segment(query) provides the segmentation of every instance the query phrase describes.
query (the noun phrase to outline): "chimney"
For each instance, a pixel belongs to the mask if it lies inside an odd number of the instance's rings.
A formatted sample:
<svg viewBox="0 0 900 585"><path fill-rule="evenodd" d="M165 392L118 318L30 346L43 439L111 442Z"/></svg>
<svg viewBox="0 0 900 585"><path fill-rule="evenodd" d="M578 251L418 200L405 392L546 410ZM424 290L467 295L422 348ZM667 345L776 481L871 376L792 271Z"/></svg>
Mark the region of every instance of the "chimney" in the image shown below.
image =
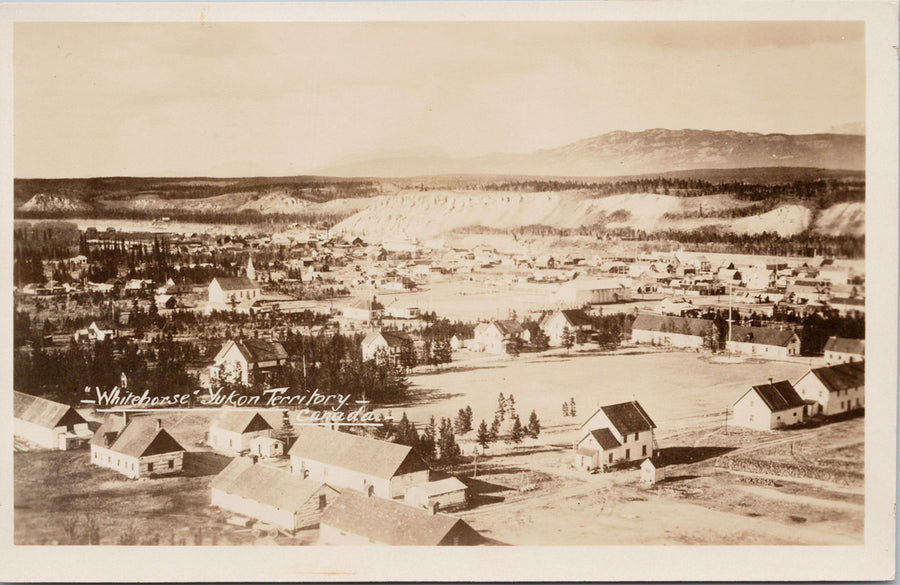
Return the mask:
<svg viewBox="0 0 900 585"><path fill-rule="evenodd" d="M365 493L366 497L373 497L374 493L374 486L370 484L367 484L365 488Z"/></svg>
<svg viewBox="0 0 900 585"><path fill-rule="evenodd" d="M128 422L128 416L127 412L122 411L124 412L120 413L122 414L123 420L123 426L127 426Z"/></svg>
<svg viewBox="0 0 900 585"><path fill-rule="evenodd" d="M252 455L251 458L252 465L258 463L258 455Z"/></svg>
<svg viewBox="0 0 900 585"><path fill-rule="evenodd" d="M772 385L773 383L773 378L769 377L768 380L769 385Z"/></svg>
<svg viewBox="0 0 900 585"><path fill-rule="evenodd" d="M162 423L161 419L157 418L156 420L155 418L155 427L157 431L161 430L162 428Z"/></svg>

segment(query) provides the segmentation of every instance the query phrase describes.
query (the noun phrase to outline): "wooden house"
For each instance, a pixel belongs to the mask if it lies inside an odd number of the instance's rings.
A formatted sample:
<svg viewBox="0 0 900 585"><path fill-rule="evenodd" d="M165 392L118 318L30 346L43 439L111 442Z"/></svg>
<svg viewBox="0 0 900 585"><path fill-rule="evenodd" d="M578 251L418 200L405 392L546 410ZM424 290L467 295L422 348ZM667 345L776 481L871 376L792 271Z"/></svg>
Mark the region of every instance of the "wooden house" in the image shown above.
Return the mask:
<svg viewBox="0 0 900 585"><path fill-rule="evenodd" d="M566 329L573 335L576 342L581 343L589 340L591 335L594 331L592 322L588 315L581 309L569 309L556 311L544 317L540 323L541 330L548 336L550 345L555 346L563 346L563 334Z"/></svg>
<svg viewBox="0 0 900 585"><path fill-rule="evenodd" d="M68 450L88 444L92 436L86 420L73 408L67 405L20 392L14 390L13 413L14 417L13 424L14 436L44 448L58 450Z"/></svg>
<svg viewBox="0 0 900 585"><path fill-rule="evenodd" d="M287 353L282 345L277 342L258 339L227 340L214 359L214 363L209 369L210 379L214 382L220 380L250 384L255 376L266 378L282 368L288 359Z"/></svg>
<svg viewBox="0 0 900 585"><path fill-rule="evenodd" d="M278 423L275 416L266 417L260 412L246 410L235 410L221 413L211 421L208 439L208 444L214 449L231 453L241 453L250 449L252 440L258 437L271 437L274 433L275 427ZM282 414L277 413L278 420Z"/></svg>
<svg viewBox="0 0 900 585"><path fill-rule="evenodd" d="M467 486L455 476L444 479L438 480L412 486L407 489L404 499L406 504L424 509L431 509L443 511L452 511L466 508L468 503Z"/></svg>
<svg viewBox="0 0 900 585"><path fill-rule="evenodd" d="M633 323L631 339L632 343L642 343L680 348L700 349L706 346L709 340L714 339L718 340L718 329L712 320L650 314L639 314Z"/></svg>
<svg viewBox="0 0 900 585"><path fill-rule="evenodd" d="M371 300L365 299L359 299L347 306L343 308L343 316L349 319L358 320L368 322L374 321L384 316L384 306L373 297Z"/></svg>
<svg viewBox="0 0 900 585"><path fill-rule="evenodd" d="M601 406L578 428L582 436L574 445L576 467L586 471L608 467L621 462L634 461L653 456L655 443L654 430L657 426L637 401Z"/></svg>
<svg viewBox="0 0 900 585"><path fill-rule="evenodd" d="M788 380L776 382L770 381L766 384L752 386L733 404L733 425L760 430L768 430L790 426L801 423L803 419L805 404L803 399Z"/></svg>
<svg viewBox="0 0 900 585"><path fill-rule="evenodd" d="M865 339L857 339L845 338L834 336L830 336L826 342L824 349L825 364L830 365L852 362L864 361L865 357Z"/></svg>
<svg viewBox="0 0 900 585"><path fill-rule="evenodd" d="M530 333L514 320L497 320L484 324L479 324L475 329L473 341L469 348L478 351L483 351L489 353L503 354L507 352L507 348L510 343L518 343L530 340Z"/></svg>
<svg viewBox="0 0 900 585"><path fill-rule="evenodd" d="M581 307L587 304L601 304L622 302L630 300L632 295L631 288L622 281L612 278L602 279L576 278L565 283L557 290L556 295L559 302L570 307Z"/></svg>
<svg viewBox="0 0 900 585"><path fill-rule="evenodd" d="M249 312L250 307L261 298L261 288L256 282L246 277L214 277L208 287L208 299L207 312L214 310L225 311L233 310L240 312Z"/></svg>
<svg viewBox="0 0 900 585"><path fill-rule="evenodd" d="M211 481L211 505L226 511L276 526L288 532L292 532L317 525L323 512L331 502L337 498L339 492L324 482L300 478L287 471L261 464L255 464L251 458L237 457Z"/></svg>
<svg viewBox="0 0 900 585"><path fill-rule="evenodd" d="M483 543L483 538L462 519L396 502L375 497L351 490L346 490L326 509L320 520L320 544L337 545L447 546L478 545Z"/></svg>
<svg viewBox="0 0 900 585"><path fill-rule="evenodd" d="M397 331L379 330L368 333L361 343L362 355L364 361L372 360L383 353L386 358L396 363L404 349L411 350L413 343L412 339L404 333Z"/></svg>
<svg viewBox="0 0 900 585"><path fill-rule="evenodd" d="M371 488L376 496L389 499L403 496L409 486L427 482L429 478L429 469L423 460L408 446L313 426L305 426L289 452L292 472L306 478L323 481L339 488L348 488L364 491Z"/></svg>
<svg viewBox="0 0 900 585"><path fill-rule="evenodd" d="M800 355L800 338L792 329L781 329L739 326L732 326L731 341L726 341L726 346L730 351L769 359L781 359Z"/></svg>
<svg viewBox="0 0 900 585"><path fill-rule="evenodd" d="M149 417L136 417L126 423L124 416L110 416L94 434L91 440L91 463L103 467L110 468L133 479L178 473L183 468L184 447L163 428L161 420Z"/></svg>
<svg viewBox="0 0 900 585"><path fill-rule="evenodd" d="M794 388L807 403L807 414L811 415L818 414L828 416L865 408L865 361L855 361L830 366L811 369L794 384Z"/></svg>

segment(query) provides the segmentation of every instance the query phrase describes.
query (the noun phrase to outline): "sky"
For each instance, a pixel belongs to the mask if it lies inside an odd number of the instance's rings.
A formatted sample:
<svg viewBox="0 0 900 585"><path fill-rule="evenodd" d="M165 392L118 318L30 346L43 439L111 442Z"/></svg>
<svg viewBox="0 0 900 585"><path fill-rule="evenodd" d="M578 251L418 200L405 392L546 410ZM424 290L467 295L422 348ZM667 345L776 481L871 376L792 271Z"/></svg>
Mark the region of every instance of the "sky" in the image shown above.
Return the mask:
<svg viewBox="0 0 900 585"><path fill-rule="evenodd" d="M864 26L859 22L600 22L370 23L15 23L14 28L14 175L21 178L117 176L264 176L304 174L332 165L381 156L474 156L495 152L525 152L554 147L614 130L638 131L650 128L732 130L772 133L814 133L865 120Z"/></svg>

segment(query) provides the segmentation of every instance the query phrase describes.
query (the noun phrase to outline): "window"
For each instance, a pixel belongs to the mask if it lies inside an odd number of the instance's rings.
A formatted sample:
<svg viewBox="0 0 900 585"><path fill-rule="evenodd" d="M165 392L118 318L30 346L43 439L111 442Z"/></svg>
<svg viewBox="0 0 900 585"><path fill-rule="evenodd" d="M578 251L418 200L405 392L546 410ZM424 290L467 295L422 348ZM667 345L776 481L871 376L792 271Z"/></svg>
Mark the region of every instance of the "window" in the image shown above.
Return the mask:
<svg viewBox="0 0 900 585"><path fill-rule="evenodd" d="M148 473L152 473L154 469L154 464L152 463L148 463Z"/></svg>
<svg viewBox="0 0 900 585"><path fill-rule="evenodd" d="M322 494L318 496L318 508L319 510L323 510L327 505L327 496L324 494Z"/></svg>
<svg viewBox="0 0 900 585"><path fill-rule="evenodd" d="M626 449L625 452L625 458L626 460L630 460L630 449Z"/></svg>
<svg viewBox="0 0 900 585"><path fill-rule="evenodd" d="M797 414L799 413L795 412L793 414L794 417L796 417L799 415Z"/></svg>
<svg viewBox="0 0 900 585"><path fill-rule="evenodd" d="M170 469L174 469L174 460L168 460L168 468Z"/></svg>
<svg viewBox="0 0 900 585"><path fill-rule="evenodd" d="M647 447L648 446L644 445L642 447L642 456L647 456Z"/></svg>
<svg viewBox="0 0 900 585"><path fill-rule="evenodd" d="M639 433L635 433L634 440L637 441L639 440Z"/></svg>
<svg viewBox="0 0 900 585"><path fill-rule="evenodd" d="M626 443L627 443L627 439L628 439L627 435L623 435L623 441L621 442Z"/></svg>
<svg viewBox="0 0 900 585"><path fill-rule="evenodd" d="M610 464L613 462L613 455L611 452L608 457L608 460Z"/></svg>
<svg viewBox="0 0 900 585"><path fill-rule="evenodd" d="M845 408L844 407L844 401L841 401L840 406L841 409Z"/></svg>

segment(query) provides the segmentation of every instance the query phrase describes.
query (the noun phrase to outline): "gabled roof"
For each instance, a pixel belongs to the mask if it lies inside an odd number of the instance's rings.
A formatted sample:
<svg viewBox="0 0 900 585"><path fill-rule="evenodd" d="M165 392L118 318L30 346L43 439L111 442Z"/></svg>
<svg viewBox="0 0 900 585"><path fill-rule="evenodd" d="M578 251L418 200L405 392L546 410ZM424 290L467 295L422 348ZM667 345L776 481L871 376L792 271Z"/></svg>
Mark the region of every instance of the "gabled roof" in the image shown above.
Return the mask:
<svg viewBox="0 0 900 585"><path fill-rule="evenodd" d="M313 426L305 426L288 454L308 459L364 474L386 479L403 474L427 469L426 463L407 446Z"/></svg>
<svg viewBox="0 0 900 585"><path fill-rule="evenodd" d="M613 449L621 446L621 444L615 437L610 429L606 427L599 429L591 430L590 433L600 446L605 450Z"/></svg>
<svg viewBox="0 0 900 585"><path fill-rule="evenodd" d="M789 329L783 330L768 328L738 326L736 325L732 327L732 341L737 342L743 342L782 347L786 346L792 339L795 335L794 331Z"/></svg>
<svg viewBox="0 0 900 585"><path fill-rule="evenodd" d="M212 281L217 282L220 288L225 291L243 290L260 289L259 285L255 282L246 277L215 277Z"/></svg>
<svg viewBox="0 0 900 585"><path fill-rule="evenodd" d="M241 340L230 340L225 343L215 358L216 363L222 359L228 352L232 346L235 346L248 363L253 363L269 361L277 361L286 360L288 356L287 352L279 342L256 339L245 339Z"/></svg>
<svg viewBox="0 0 900 585"><path fill-rule="evenodd" d="M793 408L804 406L805 402L796 391L788 380L752 386L748 392L742 395L741 399L748 393L754 391L760 397L771 412L777 412ZM739 399L735 404L741 400Z"/></svg>
<svg viewBox="0 0 900 585"><path fill-rule="evenodd" d="M497 320L491 322L504 336L520 334L524 331L523 327L515 320Z"/></svg>
<svg viewBox="0 0 900 585"><path fill-rule="evenodd" d="M835 392L859 387L864 385L865 377L865 361L859 361L812 369L810 372L817 377L830 392Z"/></svg>
<svg viewBox="0 0 900 585"><path fill-rule="evenodd" d="M827 339L824 349L825 352L832 351L840 353L848 353L852 354L865 355L865 339L855 339L832 336Z"/></svg>
<svg viewBox="0 0 900 585"><path fill-rule="evenodd" d="M14 391L14 418L38 425L47 428L54 428L63 423L77 424L86 422L84 418L80 415L70 406L35 396L16 391Z"/></svg>
<svg viewBox="0 0 900 585"><path fill-rule="evenodd" d="M320 523L347 533L358 535L375 542L391 545L424 546L433 546L443 544L453 544L452 539L458 536L460 545L471 545L480 543L482 539L478 533L462 520L445 514L432 514L428 511L397 502L373 496L369 497L352 490L345 490L323 513Z"/></svg>
<svg viewBox="0 0 900 585"><path fill-rule="evenodd" d="M368 333L361 344L368 345L375 341L379 336L383 337L388 346L393 347L401 347L410 342L411 340L406 334L398 331L379 330Z"/></svg>
<svg viewBox="0 0 900 585"><path fill-rule="evenodd" d="M286 511L295 511L299 509L323 487L336 491L323 482L302 478L287 471L260 464L254 464L250 458L237 457L223 471L212 480L210 489L216 489Z"/></svg>
<svg viewBox="0 0 900 585"><path fill-rule="evenodd" d="M211 427L217 428L233 432L240 433L250 432L260 430L273 429L274 427L269 420L268 420L258 412L252 411L245 411L235 410L221 413L213 422Z"/></svg>
<svg viewBox="0 0 900 585"><path fill-rule="evenodd" d="M119 433L115 440L108 448L115 452L133 457L181 451L186 450L165 429L157 428L157 420L151 417L134 417ZM110 430L104 423L92 438L92 443L104 446L102 433ZM99 437L101 442L94 442Z"/></svg>
<svg viewBox="0 0 900 585"><path fill-rule="evenodd" d="M384 309L384 305L376 300L366 299L358 299L349 305L349 308L361 309L371 311Z"/></svg>
<svg viewBox="0 0 900 585"><path fill-rule="evenodd" d="M636 330L675 333L701 337L707 335L710 330L715 328L715 323L711 320L649 314L639 314L632 325L632 330Z"/></svg>
<svg viewBox="0 0 900 585"><path fill-rule="evenodd" d="M567 324L573 327L588 327L592 326L592 322L586 313L580 309L569 309L567 310L561 310L557 313L561 313ZM554 313L547 317L548 320L556 314Z"/></svg>
<svg viewBox="0 0 900 585"><path fill-rule="evenodd" d="M650 430L657 427L637 401L616 404L600 407L615 429L622 435Z"/></svg>

